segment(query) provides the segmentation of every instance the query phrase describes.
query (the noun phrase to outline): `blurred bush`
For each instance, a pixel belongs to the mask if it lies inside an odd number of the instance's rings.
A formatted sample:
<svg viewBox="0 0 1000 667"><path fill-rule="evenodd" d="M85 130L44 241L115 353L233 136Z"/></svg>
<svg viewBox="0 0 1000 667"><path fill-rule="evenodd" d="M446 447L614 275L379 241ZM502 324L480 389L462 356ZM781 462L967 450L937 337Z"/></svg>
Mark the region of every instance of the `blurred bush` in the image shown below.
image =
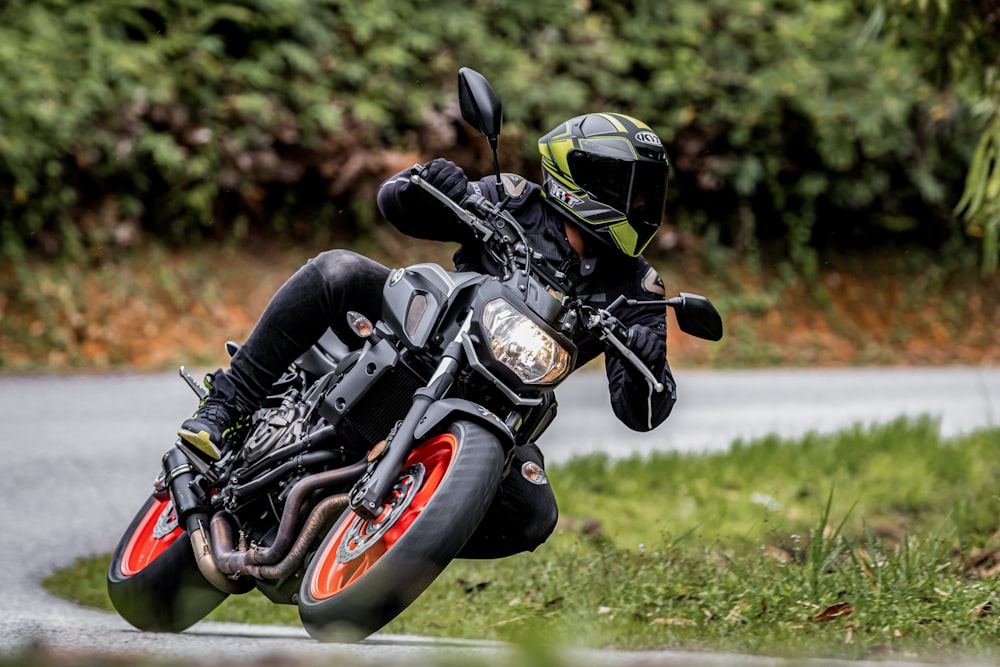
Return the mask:
<svg viewBox="0 0 1000 667"><path fill-rule="evenodd" d="M917 48L924 56L920 62L923 71L944 85L952 86L970 103L973 113L984 127L967 172L964 191L955 209L965 224L969 234L983 239L981 272L984 278L994 274L1000 262L1000 0L881 0L887 37L897 40L901 49Z"/></svg>
<svg viewBox="0 0 1000 667"><path fill-rule="evenodd" d="M980 128L950 90L943 90L923 67L921 45L882 38L881 14L863 0L670 0L247 0L206 3L195 0L7 0L0 8L0 240L8 257L28 252L95 257L150 234L174 244L269 233L305 237L331 224L364 235L377 220L374 192L383 177L415 161L445 154L479 176L491 169L485 145L458 117L454 80L459 66L472 66L489 77L503 99L506 125L500 148L504 169L538 177L535 137L569 116L593 110L620 110L648 121L666 141L675 169L668 210L678 229L750 252L771 244L808 271L815 268L816 249L917 239L934 246L963 236L953 212Z"/></svg>

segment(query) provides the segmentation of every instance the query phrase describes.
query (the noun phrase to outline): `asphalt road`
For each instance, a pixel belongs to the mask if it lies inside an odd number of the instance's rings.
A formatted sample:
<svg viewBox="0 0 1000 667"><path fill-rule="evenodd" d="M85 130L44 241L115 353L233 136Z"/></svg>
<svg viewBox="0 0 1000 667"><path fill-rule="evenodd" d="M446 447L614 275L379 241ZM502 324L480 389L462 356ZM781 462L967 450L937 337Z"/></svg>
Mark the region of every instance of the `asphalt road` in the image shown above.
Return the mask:
<svg viewBox="0 0 1000 667"><path fill-rule="evenodd" d="M174 373L143 375L84 375L68 377L0 377L0 634L0 656L40 643L58 650L156 656L198 661L214 658L234 661L285 655L300 659L316 656L326 662L339 656L361 665L403 660L413 663L438 656L443 649L439 642L380 634L356 646L321 645L309 639L301 629L201 623L181 635L140 634L115 615L83 609L44 593L40 579L81 557L109 552L147 494L162 452L171 445L177 424L195 407L193 394ZM723 449L736 438L751 438L774 432L791 437L812 430L829 431L856 423L880 423L904 414L937 416L945 435L1000 424L1000 368L942 368L730 372L678 371L680 401L665 426L649 434L635 434L620 426L611 414L602 375L578 373L559 390L560 417L541 443L549 461L562 461L578 453L605 451L616 457L662 449L707 450ZM666 652L650 654L609 654L590 652L579 655L582 663L702 665L733 664L735 657ZM476 642L452 642L447 651L491 654L504 649ZM743 664L783 664L766 659L741 659Z"/></svg>

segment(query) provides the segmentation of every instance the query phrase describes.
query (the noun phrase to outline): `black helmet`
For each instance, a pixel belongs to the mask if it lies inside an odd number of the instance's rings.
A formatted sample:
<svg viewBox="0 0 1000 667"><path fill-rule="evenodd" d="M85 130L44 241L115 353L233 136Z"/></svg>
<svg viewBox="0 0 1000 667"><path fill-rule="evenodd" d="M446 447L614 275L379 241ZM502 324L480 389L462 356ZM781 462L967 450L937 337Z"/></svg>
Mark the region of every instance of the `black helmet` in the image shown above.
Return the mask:
<svg viewBox="0 0 1000 667"><path fill-rule="evenodd" d="M558 126L539 140L539 148L542 156L543 190L547 200L568 215L573 222L593 238L631 257L639 256L659 228L663 216L669 165L661 141L649 126L634 118L617 113L594 113L576 117Z"/></svg>

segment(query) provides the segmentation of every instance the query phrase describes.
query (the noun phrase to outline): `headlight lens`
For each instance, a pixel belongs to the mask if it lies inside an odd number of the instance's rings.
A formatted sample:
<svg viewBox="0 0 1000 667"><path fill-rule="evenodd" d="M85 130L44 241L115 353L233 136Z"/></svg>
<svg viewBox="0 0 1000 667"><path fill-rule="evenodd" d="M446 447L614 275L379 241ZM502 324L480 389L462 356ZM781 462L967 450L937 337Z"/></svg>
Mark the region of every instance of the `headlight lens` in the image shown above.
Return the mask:
<svg viewBox="0 0 1000 667"><path fill-rule="evenodd" d="M493 357L516 374L525 384L552 384L563 378L569 370L570 354L529 318L518 311L506 300L499 298L487 303L483 309L482 323L489 337L488 343Z"/></svg>

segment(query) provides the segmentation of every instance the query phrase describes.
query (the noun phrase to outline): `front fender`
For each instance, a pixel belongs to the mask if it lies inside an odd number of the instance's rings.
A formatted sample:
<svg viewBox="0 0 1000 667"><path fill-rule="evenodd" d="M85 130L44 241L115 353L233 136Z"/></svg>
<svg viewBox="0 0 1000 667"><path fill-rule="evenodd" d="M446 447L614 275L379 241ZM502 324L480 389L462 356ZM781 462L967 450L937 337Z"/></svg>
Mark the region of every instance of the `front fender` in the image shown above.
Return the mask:
<svg viewBox="0 0 1000 667"><path fill-rule="evenodd" d="M430 405L414 431L415 441L421 441L460 417L478 423L497 435L504 445L505 451L515 446L514 435L502 420L491 411L480 405L465 399L451 398L437 401Z"/></svg>

